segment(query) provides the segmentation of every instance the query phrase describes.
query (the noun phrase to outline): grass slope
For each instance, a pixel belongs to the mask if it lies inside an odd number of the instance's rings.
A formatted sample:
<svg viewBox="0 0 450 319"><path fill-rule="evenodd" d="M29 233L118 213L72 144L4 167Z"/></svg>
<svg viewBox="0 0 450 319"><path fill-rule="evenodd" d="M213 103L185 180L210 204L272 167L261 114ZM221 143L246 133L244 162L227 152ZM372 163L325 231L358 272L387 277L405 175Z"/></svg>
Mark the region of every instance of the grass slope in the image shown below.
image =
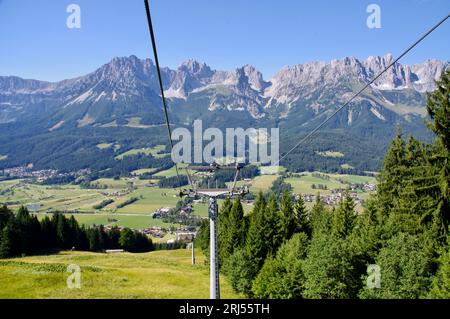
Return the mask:
<svg viewBox="0 0 450 319"><path fill-rule="evenodd" d="M162 251L140 254L133 254L127 253L110 255L104 254L81 252L64 252L54 255L29 257L4 260L0 260L0 298L4 299L9 298L29 299L40 298L50 299L119 298L157 299L162 298L187 299L205 299L209 297L209 273L208 268L204 263L204 258L198 251L197 256L197 265L191 266L191 252L187 250L176 250L174 251ZM81 289L68 289L66 282L70 273L66 272L67 266L72 264L79 265L81 269ZM221 294L223 298L238 298L227 283L222 276L221 281Z"/></svg>

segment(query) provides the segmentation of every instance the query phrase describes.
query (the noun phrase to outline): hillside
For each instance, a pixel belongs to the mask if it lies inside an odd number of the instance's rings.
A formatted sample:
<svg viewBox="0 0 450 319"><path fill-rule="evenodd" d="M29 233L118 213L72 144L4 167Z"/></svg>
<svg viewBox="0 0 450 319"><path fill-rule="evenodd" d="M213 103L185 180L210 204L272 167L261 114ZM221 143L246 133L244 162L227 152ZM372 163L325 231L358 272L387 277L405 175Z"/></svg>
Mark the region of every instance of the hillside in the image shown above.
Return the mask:
<svg viewBox="0 0 450 319"><path fill-rule="evenodd" d="M197 266L191 266L191 252L187 250L176 250L174 251L161 251L142 254L131 254L127 253L110 255L93 253L69 252L62 252L55 255L28 257L4 260L0 260L0 287L0 298L33 298L56 299L118 298L156 299L161 298L188 299L205 299L209 297L209 276L208 267L204 265L204 259L200 252L197 253ZM81 289L68 289L66 283L67 278L70 274L65 269L72 264L81 266ZM221 291L224 298L237 298L226 281L222 277L221 286Z"/></svg>

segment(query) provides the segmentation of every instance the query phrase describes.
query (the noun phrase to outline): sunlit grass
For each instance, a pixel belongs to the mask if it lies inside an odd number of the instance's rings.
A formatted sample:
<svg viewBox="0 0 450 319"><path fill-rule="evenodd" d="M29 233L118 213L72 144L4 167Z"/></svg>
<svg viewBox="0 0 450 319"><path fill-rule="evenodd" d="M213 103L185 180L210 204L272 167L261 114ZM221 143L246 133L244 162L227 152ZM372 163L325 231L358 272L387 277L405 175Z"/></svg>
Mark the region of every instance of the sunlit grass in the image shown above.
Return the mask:
<svg viewBox="0 0 450 319"><path fill-rule="evenodd" d="M133 254L125 253L112 255L82 252L64 252L54 255L29 257L6 260L0 260L0 298L41 298L50 299L119 298L146 298L205 299L209 297L209 269L204 263L204 256L197 250L197 265L193 266L191 262L191 252L187 249L171 251L162 251L140 254ZM67 266L72 264L79 265L81 269L81 289L69 289L66 284L69 273L65 271ZM239 298L231 289L227 281L221 275L221 294L223 298Z"/></svg>

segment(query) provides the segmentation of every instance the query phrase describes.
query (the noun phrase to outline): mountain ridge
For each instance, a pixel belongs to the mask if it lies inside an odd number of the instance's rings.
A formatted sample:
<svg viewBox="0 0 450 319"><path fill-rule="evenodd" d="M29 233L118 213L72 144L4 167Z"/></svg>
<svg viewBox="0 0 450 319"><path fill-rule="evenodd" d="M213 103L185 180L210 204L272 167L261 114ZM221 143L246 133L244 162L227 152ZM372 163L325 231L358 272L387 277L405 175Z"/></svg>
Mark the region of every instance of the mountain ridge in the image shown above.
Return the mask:
<svg viewBox="0 0 450 319"><path fill-rule="evenodd" d="M390 54L383 56L373 56L361 61L354 57L348 57L338 60L310 62L283 67L270 80L265 80L263 74L253 66L248 64L231 71L214 70L205 63L190 59L186 60L175 70L165 67L162 72L166 98L185 100L191 95L211 90L217 90L210 98L208 110L212 112L218 109L248 111L253 118L257 119L267 116L267 110L280 107L288 113L293 104L301 100L307 100L310 94L324 88L336 88L346 82L357 84L366 84L393 60ZM13 76L0 76L0 121L5 123L17 120L7 106L15 107L20 111L24 104L38 104L42 102L58 105L64 109L73 105L88 103L93 107L97 103L126 104L145 103L146 98L153 108L158 105L159 91L154 62L149 59L140 59L133 55L129 57L116 57L96 70L84 76L57 82L50 82L24 79ZM381 92L390 91L412 90L419 93L431 91L434 87L434 82L443 70L448 67L448 62L430 59L420 64L408 65L396 64L372 85L371 89ZM320 95L318 100L308 106L316 111L327 106L320 100ZM22 97L22 101L14 103L14 95ZM351 90L341 94L345 98ZM388 99L385 103L394 103ZM339 98L340 103L345 101Z"/></svg>
<svg viewBox="0 0 450 319"><path fill-rule="evenodd" d="M164 130L164 116L155 65L152 60L131 56L115 58L87 75L57 82L50 82L0 76L0 156L0 167L12 167L32 163L39 168L89 168L95 159L106 158L113 164L117 152L135 148L141 148L167 142L167 134ZM230 71L216 70L204 63L189 58L175 70L165 67L161 69L165 93L168 99L170 120L173 125L190 128L194 120L202 118L204 127L255 127L280 127L280 152L286 151L347 101L387 65L392 62L392 56L388 54L381 57L372 57L362 60L352 57L329 61L317 61L283 67L270 79L266 79L258 69L248 64ZM400 125L406 134L413 134L421 139L430 141L432 137L424 124L426 113L426 92L433 90L435 79L449 66L448 62L430 59L421 64L405 65L398 63L333 118L305 147L295 150L283 164L293 171L320 169L338 171L342 165L354 167L358 172L377 170L382 155ZM317 154L325 151L338 151L346 155L341 158L321 158ZM101 143L122 145L121 151L99 150L96 145Z"/></svg>

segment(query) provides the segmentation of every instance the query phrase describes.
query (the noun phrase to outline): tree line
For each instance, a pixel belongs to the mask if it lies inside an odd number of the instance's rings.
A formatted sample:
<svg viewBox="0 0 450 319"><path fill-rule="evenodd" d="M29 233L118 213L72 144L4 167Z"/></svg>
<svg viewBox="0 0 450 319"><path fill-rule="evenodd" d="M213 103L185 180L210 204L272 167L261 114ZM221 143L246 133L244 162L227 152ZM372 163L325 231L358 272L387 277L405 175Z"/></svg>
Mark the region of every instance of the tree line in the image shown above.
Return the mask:
<svg viewBox="0 0 450 319"><path fill-rule="evenodd" d="M34 254L44 251L57 249L100 252L109 249L123 249L130 252L148 252L154 249L152 241L146 235L128 228L121 230L116 226L106 231L103 226L85 227L84 225L80 226L73 215L69 218L61 213L54 213L50 219L48 216L39 221L36 215L31 215L26 208L21 207L16 215L4 205L0 210L0 258L6 258Z"/></svg>
<svg viewBox="0 0 450 319"><path fill-rule="evenodd" d="M284 190L277 198L274 192L264 195L260 193L250 214L245 215L240 201L226 200L220 210L218 221L218 241L221 272L226 275L234 290L249 297L264 298L384 298L392 299L450 298L450 237L449 233L450 205L450 71L446 71L437 83L437 90L428 96L427 109L431 119L427 126L435 133L435 141L431 144L423 143L412 137L404 138L400 129L387 151L378 178L377 192L367 200L361 213L356 213L355 204L348 191L338 206L330 208L324 205L319 196L311 209L307 209L301 195L293 199L292 192ZM205 221L202 225L196 240L205 253L209 254L209 224ZM278 192L283 188L281 179L273 189ZM378 274L370 269L378 269Z"/></svg>

